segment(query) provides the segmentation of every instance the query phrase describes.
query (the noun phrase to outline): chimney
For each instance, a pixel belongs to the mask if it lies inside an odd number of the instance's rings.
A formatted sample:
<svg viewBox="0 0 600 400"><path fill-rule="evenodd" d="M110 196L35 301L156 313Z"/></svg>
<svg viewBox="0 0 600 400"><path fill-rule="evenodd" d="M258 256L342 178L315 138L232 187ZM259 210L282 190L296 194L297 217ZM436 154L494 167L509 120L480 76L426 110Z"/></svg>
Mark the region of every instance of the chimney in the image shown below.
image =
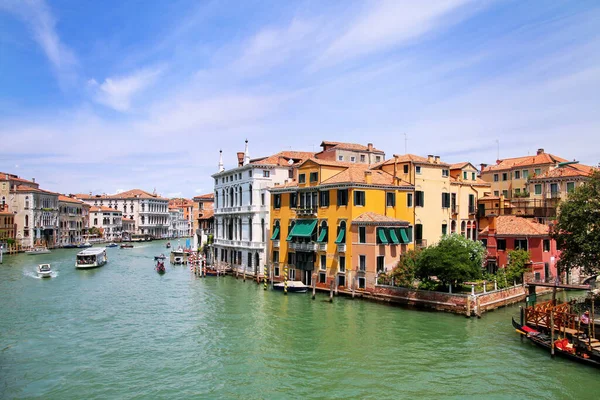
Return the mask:
<svg viewBox="0 0 600 400"><path fill-rule="evenodd" d="M429 155L427 156L427 160L429 163L433 163L434 157L433 155Z"/></svg>
<svg viewBox="0 0 600 400"><path fill-rule="evenodd" d="M484 163L481 163L480 166L481 170L480 168L480 172L483 172L484 170L488 165Z"/></svg>
<svg viewBox="0 0 600 400"><path fill-rule="evenodd" d="M544 150L543 148L539 148L537 151L537 155L544 154Z"/></svg>
<svg viewBox="0 0 600 400"><path fill-rule="evenodd" d="M35 183L35 178L32 178L32 182Z"/></svg>
<svg viewBox="0 0 600 400"><path fill-rule="evenodd" d="M223 172L224 171L224 167L222 154L222 150L220 150L219 161L219 166L218 164L219 172Z"/></svg>
<svg viewBox="0 0 600 400"><path fill-rule="evenodd" d="M365 170L364 174L365 176L365 183L368 184L372 184L372 171L368 170Z"/></svg>
<svg viewBox="0 0 600 400"><path fill-rule="evenodd" d="M243 166L244 162L244 152L237 152L238 163L238 167L239 167Z"/></svg>
<svg viewBox="0 0 600 400"><path fill-rule="evenodd" d="M369 152L372 152L373 150L373 145L372 143L368 143L367 147Z"/></svg>
<svg viewBox="0 0 600 400"><path fill-rule="evenodd" d="M441 156L437 155L434 160L436 164L439 164L440 162L440 157Z"/></svg>
<svg viewBox="0 0 600 400"><path fill-rule="evenodd" d="M244 161L243 165L244 164L245 165L249 164L250 160L250 158L248 148L248 141L246 138L245 143Z"/></svg>

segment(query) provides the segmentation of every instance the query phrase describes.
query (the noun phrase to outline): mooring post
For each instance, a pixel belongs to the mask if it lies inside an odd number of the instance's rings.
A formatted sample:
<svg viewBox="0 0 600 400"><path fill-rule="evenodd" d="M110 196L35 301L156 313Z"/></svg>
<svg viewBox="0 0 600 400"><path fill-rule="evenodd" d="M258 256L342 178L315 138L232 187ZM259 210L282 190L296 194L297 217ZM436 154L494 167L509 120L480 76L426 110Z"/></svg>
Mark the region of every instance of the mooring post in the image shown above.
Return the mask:
<svg viewBox="0 0 600 400"><path fill-rule="evenodd" d="M334 283L334 281L331 281L330 284L330 296L329 301L332 302L333 300Z"/></svg>
<svg viewBox="0 0 600 400"><path fill-rule="evenodd" d="M550 316L551 336L551 356L553 359L555 354L554 341L554 312L552 309L550 312Z"/></svg>
<svg viewBox="0 0 600 400"><path fill-rule="evenodd" d="M266 264L264 267L263 281L264 285L264 289L265 291L267 290L268 274L268 268Z"/></svg>
<svg viewBox="0 0 600 400"><path fill-rule="evenodd" d="M243 282L245 282L246 278L246 269L244 265L243 270Z"/></svg>
<svg viewBox="0 0 600 400"><path fill-rule="evenodd" d="M520 310L520 323L522 327L524 324L524 310L522 306L519 306ZM521 340L523 343L523 335L519 335L521 336Z"/></svg>
<svg viewBox="0 0 600 400"><path fill-rule="evenodd" d="M288 268L286 265L284 268L284 295L287 295L287 282L288 272Z"/></svg>
<svg viewBox="0 0 600 400"><path fill-rule="evenodd" d="M466 310L466 317L468 318L470 317L471 309L471 296L469 296L467 297Z"/></svg>
<svg viewBox="0 0 600 400"><path fill-rule="evenodd" d="M475 286L474 284L470 285L472 286L471 290L472 288L471 295L473 295L474 297L475 293Z"/></svg>
<svg viewBox="0 0 600 400"><path fill-rule="evenodd" d="M484 279L483 284L483 292L485 295L486 291L486 285L487 283Z"/></svg>
<svg viewBox="0 0 600 400"><path fill-rule="evenodd" d="M494 280L494 290L497 291L498 289L497 284L497 280Z"/></svg>
<svg viewBox="0 0 600 400"><path fill-rule="evenodd" d="M357 282L356 281L357 278L355 277L352 281L352 298L356 297L355 296L355 291Z"/></svg>
<svg viewBox="0 0 600 400"><path fill-rule="evenodd" d="M311 277L312 291L312 297L313 301L315 299L316 291L316 276L314 273Z"/></svg>
<svg viewBox="0 0 600 400"><path fill-rule="evenodd" d="M335 294L337 297L338 293L338 287L339 285L338 286L339 281L338 283L338 279L336 276L335 283Z"/></svg>

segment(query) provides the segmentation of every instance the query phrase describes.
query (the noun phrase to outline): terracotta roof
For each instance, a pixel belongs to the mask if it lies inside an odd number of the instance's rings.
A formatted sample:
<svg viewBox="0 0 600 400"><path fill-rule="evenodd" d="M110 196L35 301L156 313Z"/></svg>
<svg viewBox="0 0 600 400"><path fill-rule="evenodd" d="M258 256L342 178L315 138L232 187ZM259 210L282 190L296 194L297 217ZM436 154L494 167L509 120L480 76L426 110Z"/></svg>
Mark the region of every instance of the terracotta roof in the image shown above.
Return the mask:
<svg viewBox="0 0 600 400"><path fill-rule="evenodd" d="M462 184L467 185L486 186L491 187L491 183L487 182L482 179L478 177L477 176L475 181L471 180L459 180L461 179L455 177L449 176L449 180L451 184Z"/></svg>
<svg viewBox="0 0 600 400"><path fill-rule="evenodd" d="M206 209L208 210L204 210L204 212L199 215L198 219L201 220L206 220L214 217L214 210L212 209Z"/></svg>
<svg viewBox="0 0 600 400"><path fill-rule="evenodd" d="M547 225L541 224L531 219L514 216L499 216L495 218L495 224L496 236L548 236L549 232L549 228ZM480 234L487 235L489 231L489 226L482 230Z"/></svg>
<svg viewBox="0 0 600 400"><path fill-rule="evenodd" d="M331 146L336 149L344 150L359 151L369 151L368 147L360 144L341 142L327 141L323 141L320 146L322 147L327 146ZM384 154L384 151L377 149L373 147L370 152Z"/></svg>
<svg viewBox="0 0 600 400"><path fill-rule="evenodd" d="M312 162L322 166L326 166L347 167L358 166L363 168L367 168L372 167L367 164L356 163L339 161L333 160L327 160L311 157L311 158L304 160L302 164L304 164L308 162Z"/></svg>
<svg viewBox="0 0 600 400"><path fill-rule="evenodd" d="M185 207L194 206L194 201L192 200L181 198L174 198L169 200L169 206L173 205L181 207Z"/></svg>
<svg viewBox="0 0 600 400"><path fill-rule="evenodd" d="M35 182L21 178L16 175L2 172L0 172L0 180L9 180L17 182L27 183L32 185L39 186L39 184Z"/></svg>
<svg viewBox="0 0 600 400"><path fill-rule="evenodd" d="M192 199L195 201L210 201L210 200L214 201L214 193L207 193L202 195L196 196Z"/></svg>
<svg viewBox="0 0 600 400"><path fill-rule="evenodd" d="M152 194L143 190L139 189L133 189L128 191L123 192L113 195L107 195L106 198L124 199L137 198L153 199L162 200L169 200L158 195Z"/></svg>
<svg viewBox="0 0 600 400"><path fill-rule="evenodd" d="M505 170L515 168L539 165L556 164L562 162L567 162L568 160L562 158L548 153L541 153L531 156L510 158L498 160L496 164L484 167L481 172L487 172L501 170Z"/></svg>
<svg viewBox="0 0 600 400"><path fill-rule="evenodd" d="M290 165L288 160L293 160L294 164L296 163L300 163L311 157L313 157L315 153L311 152L289 151L283 151L267 157L254 159L250 160L250 164L257 165L271 165L286 166Z"/></svg>
<svg viewBox="0 0 600 400"><path fill-rule="evenodd" d="M64 202L73 203L81 205L85 204L85 203L78 199L67 196L60 194L59 193L58 200L60 202Z"/></svg>
<svg viewBox="0 0 600 400"><path fill-rule="evenodd" d="M410 222L390 217L373 212L366 212L361 214L356 218L352 222L352 224L370 224L393 225L408 225Z"/></svg>
<svg viewBox="0 0 600 400"><path fill-rule="evenodd" d="M449 167L449 164L441 161L436 163L437 162L430 162L427 158L412 154L405 154L403 155L394 155L396 159L393 157L383 162L382 165L393 165L395 161L397 163L411 162L417 164L422 164L435 165Z"/></svg>
<svg viewBox="0 0 600 400"><path fill-rule="evenodd" d="M122 215L122 211L113 209L113 208L108 207L104 206L93 206L90 208L90 212L114 212L121 213Z"/></svg>
<svg viewBox="0 0 600 400"><path fill-rule="evenodd" d="M470 162L463 162L459 163L451 164L449 168L451 170L461 169L469 165L473 166L474 167Z"/></svg>
<svg viewBox="0 0 600 400"><path fill-rule="evenodd" d="M556 168L551 169L540 175L535 177L530 178L531 181L541 179L553 178L570 177L589 177L596 169L596 168L581 164L566 164L568 165L559 166Z"/></svg>
<svg viewBox="0 0 600 400"><path fill-rule="evenodd" d="M320 184L323 185L341 183L357 183L366 184L366 180L365 173L371 173L371 184L376 185L394 185L394 179L392 175L382 170L371 170L367 164L353 164L344 170L328 179L321 182Z"/></svg>
<svg viewBox="0 0 600 400"><path fill-rule="evenodd" d="M14 189L18 192L29 193L41 193L53 195L57 195L58 197L58 193L53 192L25 185L19 185Z"/></svg>

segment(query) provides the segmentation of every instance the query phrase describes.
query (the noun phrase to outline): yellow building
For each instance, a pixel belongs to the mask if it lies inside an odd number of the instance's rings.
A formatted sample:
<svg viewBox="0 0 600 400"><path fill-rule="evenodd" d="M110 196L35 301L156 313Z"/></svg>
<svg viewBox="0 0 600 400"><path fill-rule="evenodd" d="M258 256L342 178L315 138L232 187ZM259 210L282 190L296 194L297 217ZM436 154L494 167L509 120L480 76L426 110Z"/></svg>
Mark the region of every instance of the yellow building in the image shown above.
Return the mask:
<svg viewBox="0 0 600 400"><path fill-rule="evenodd" d="M450 233L459 233L469 239L473 240L477 240L477 233L481 229L478 225L477 212L478 202L486 193L489 194L491 185L479 178L477 168L468 162L464 162L450 165L450 209L451 213L450 228ZM444 230L449 227L442 225L442 233L445 234Z"/></svg>
<svg viewBox="0 0 600 400"><path fill-rule="evenodd" d="M271 195L270 220L271 237L269 249L276 279L283 280L283 267L288 266L289 280L298 280L310 285L314 275L319 287L328 287L332 284L342 288L349 287L364 289L374 286L377 272L391 268L397 262L399 255L411 246L413 213L409 205L412 200L413 186L383 170L371 169L368 164L358 164L311 158L298 166L297 179L270 188Z"/></svg>

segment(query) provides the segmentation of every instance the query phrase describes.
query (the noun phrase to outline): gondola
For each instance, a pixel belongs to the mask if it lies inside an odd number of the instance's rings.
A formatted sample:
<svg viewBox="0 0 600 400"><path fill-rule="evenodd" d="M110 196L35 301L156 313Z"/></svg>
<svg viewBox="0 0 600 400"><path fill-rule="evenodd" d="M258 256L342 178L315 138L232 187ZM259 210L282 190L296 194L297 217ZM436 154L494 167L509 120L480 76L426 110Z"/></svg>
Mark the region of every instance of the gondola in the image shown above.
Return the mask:
<svg viewBox="0 0 600 400"><path fill-rule="evenodd" d="M550 351L551 347L551 338L546 334L537 331L527 326L517 323L512 317L512 322L513 326L519 334L528 338L532 342L538 346L547 350ZM584 364L600 368L600 362L594 360L590 358L586 358L583 354L590 356L587 352L581 352L577 351L571 352L563 350L555 345L555 355L575 361Z"/></svg>
<svg viewBox="0 0 600 400"><path fill-rule="evenodd" d="M158 273L162 275L163 274L166 272L166 267L165 269L164 262L162 261L158 261L156 265L155 269Z"/></svg>
<svg viewBox="0 0 600 400"><path fill-rule="evenodd" d="M169 241L166 245L166 248L170 248L171 246L170 242Z"/></svg>

